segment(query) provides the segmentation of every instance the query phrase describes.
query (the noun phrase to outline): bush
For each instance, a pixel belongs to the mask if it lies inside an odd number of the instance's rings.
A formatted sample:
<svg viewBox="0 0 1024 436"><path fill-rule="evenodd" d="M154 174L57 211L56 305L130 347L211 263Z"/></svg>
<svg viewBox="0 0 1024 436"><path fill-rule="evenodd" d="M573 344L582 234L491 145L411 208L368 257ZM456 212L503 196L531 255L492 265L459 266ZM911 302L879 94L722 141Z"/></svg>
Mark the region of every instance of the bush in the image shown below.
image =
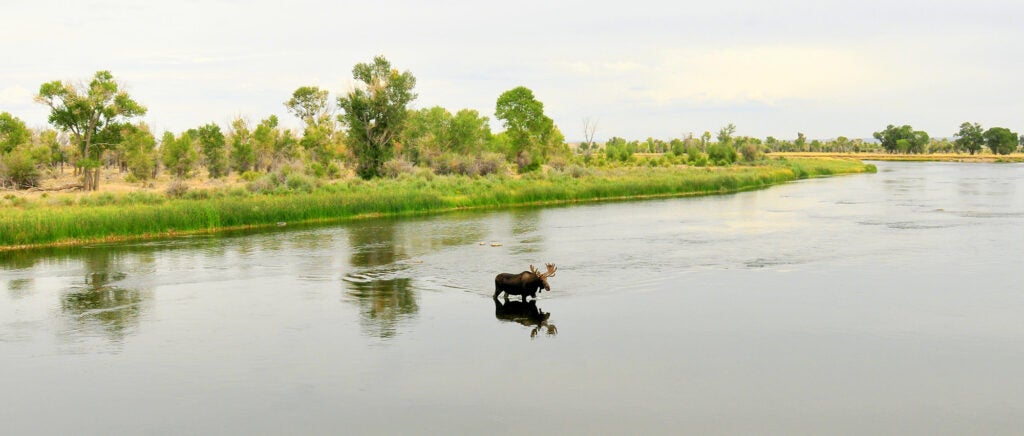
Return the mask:
<svg viewBox="0 0 1024 436"><path fill-rule="evenodd" d="M26 189L38 186L40 177L40 173L36 166L35 162L27 151L23 150L16 150L4 156L0 163L0 179L6 184L11 184L17 189Z"/></svg>
<svg viewBox="0 0 1024 436"><path fill-rule="evenodd" d="M740 152L745 162L754 162L763 158L763 154L760 148L757 144L747 143L740 147Z"/></svg>
<svg viewBox="0 0 1024 436"><path fill-rule="evenodd" d="M723 166L733 164L737 159L737 154L735 150L731 145L718 143L708 146L708 159L716 165Z"/></svg>
<svg viewBox="0 0 1024 436"><path fill-rule="evenodd" d="M260 178L261 174L257 172L253 171L249 170L251 171L246 171L240 176L241 180L248 182L252 182Z"/></svg>
<svg viewBox="0 0 1024 436"><path fill-rule="evenodd" d="M180 180L173 180L169 185L166 191L167 196L173 198L181 198L187 193L189 189L188 185L184 182Z"/></svg>
<svg viewBox="0 0 1024 436"><path fill-rule="evenodd" d="M395 158L384 163L382 169L382 173L385 177L394 178L398 178L405 174L412 174L415 168L412 163L402 158Z"/></svg>

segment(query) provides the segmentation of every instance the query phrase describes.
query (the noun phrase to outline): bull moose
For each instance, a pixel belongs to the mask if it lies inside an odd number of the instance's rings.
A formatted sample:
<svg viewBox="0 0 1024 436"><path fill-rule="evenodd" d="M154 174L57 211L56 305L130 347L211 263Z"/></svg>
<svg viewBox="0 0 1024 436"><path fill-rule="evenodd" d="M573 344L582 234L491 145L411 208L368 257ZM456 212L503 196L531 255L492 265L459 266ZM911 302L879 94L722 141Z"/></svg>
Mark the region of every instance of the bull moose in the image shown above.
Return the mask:
<svg viewBox="0 0 1024 436"><path fill-rule="evenodd" d="M547 271L542 273L530 264L530 271L524 271L518 274L504 273L498 274L495 279L495 289L494 298L496 299L504 291L506 300L511 295L520 295L525 303L527 295L536 299L536 294L542 289L550 292L550 288L547 279L555 275L557 267L553 264L546 264Z"/></svg>

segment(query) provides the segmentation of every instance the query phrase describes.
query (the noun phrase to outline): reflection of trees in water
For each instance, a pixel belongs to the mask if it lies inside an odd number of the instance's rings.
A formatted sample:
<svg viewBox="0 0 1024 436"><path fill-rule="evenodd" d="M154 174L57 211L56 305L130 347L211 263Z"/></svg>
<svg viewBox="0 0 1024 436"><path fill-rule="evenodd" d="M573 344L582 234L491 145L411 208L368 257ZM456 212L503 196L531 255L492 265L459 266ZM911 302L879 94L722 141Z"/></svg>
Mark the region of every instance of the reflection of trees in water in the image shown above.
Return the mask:
<svg viewBox="0 0 1024 436"><path fill-rule="evenodd" d="M7 282L7 288L11 299L16 299L23 298L31 293L33 282L31 278L21 278L19 279L13 279Z"/></svg>
<svg viewBox="0 0 1024 436"><path fill-rule="evenodd" d="M117 282L124 280L127 276L121 257L106 249L81 250L83 267L85 274L82 286L77 286L61 295L61 310L76 328L66 330L65 334L71 335L83 330L88 332L99 331L111 341L119 342L138 325L143 309L143 303L150 298L150 293L116 286ZM142 260L152 262L152 256L140 256Z"/></svg>
<svg viewBox="0 0 1024 436"><path fill-rule="evenodd" d="M351 254L350 263L359 273L349 275L346 281L349 287L347 294L359 307L365 334L382 338L392 338L397 332L397 326L402 320L413 318L418 311L417 295L412 291L410 278L394 277L408 266L396 265L396 261L407 259L405 247L396 242L396 223L391 220L376 220L371 222L350 226L348 230Z"/></svg>
<svg viewBox="0 0 1024 436"><path fill-rule="evenodd" d="M538 230L540 219L540 211L536 209L524 209L522 210L515 210L511 213L512 223L512 235L516 238L518 243L510 248L511 254L524 254L541 252L543 248L542 244L544 240L542 235Z"/></svg>
<svg viewBox="0 0 1024 436"><path fill-rule="evenodd" d="M412 290L410 278L398 278L396 279L379 279L362 282L350 282L348 294L359 306L365 332L367 335L382 338L390 338L395 336L398 326L402 321L414 318L419 309L416 295Z"/></svg>

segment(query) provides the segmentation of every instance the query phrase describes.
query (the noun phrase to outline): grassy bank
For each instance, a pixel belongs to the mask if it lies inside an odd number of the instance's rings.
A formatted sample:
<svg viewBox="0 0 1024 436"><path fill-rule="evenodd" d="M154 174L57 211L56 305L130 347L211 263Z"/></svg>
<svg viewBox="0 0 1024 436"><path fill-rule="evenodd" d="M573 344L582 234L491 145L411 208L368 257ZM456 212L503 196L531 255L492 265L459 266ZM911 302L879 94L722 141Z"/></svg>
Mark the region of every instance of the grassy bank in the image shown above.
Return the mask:
<svg viewBox="0 0 1024 436"><path fill-rule="evenodd" d="M777 157L810 159L825 158L837 158L884 161L940 162L981 162L1004 163L1024 162L1024 153L1015 153L1007 155L998 155L987 152L983 152L972 155L968 154L950 153L906 154L874 153L834 153L812 152L778 152L771 155Z"/></svg>
<svg viewBox="0 0 1024 436"><path fill-rule="evenodd" d="M462 209L593 201L666 196L701 195L738 192L802 178L873 171L874 167L850 160L822 159L787 159L767 162L763 165L716 168L648 168L582 169L531 174L519 178L495 176L478 178L424 175L368 181L356 180L322 186L310 192L252 194L242 189L209 191L190 199L172 199L152 194L98 194L71 202L58 196L30 200L8 200L0 210L0 250L46 245L64 245L97 241L148 238L295 222L332 221L363 217L437 212Z"/></svg>

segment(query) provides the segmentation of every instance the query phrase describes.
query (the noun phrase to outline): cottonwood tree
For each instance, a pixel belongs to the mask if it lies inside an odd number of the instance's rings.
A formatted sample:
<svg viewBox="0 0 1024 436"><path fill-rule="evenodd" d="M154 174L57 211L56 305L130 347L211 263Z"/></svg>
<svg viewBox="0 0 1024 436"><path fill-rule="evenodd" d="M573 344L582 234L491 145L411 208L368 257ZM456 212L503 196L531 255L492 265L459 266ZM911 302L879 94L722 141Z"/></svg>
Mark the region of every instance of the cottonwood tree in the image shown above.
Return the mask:
<svg viewBox="0 0 1024 436"><path fill-rule="evenodd" d="M874 132L873 137L879 141L887 152L892 153L924 153L930 138L926 132L922 131L915 131L910 125L904 125L899 127L889 124L884 131Z"/></svg>
<svg viewBox="0 0 1024 436"><path fill-rule="evenodd" d="M230 153L229 158L231 168L240 174L252 170L255 164L255 148L253 142L252 134L247 121L243 118L237 118L231 123L230 142Z"/></svg>
<svg viewBox="0 0 1024 436"><path fill-rule="evenodd" d="M960 126L959 131L954 135L955 139L954 144L961 150L966 150L972 155L980 151L985 144L985 140L983 136L983 127L978 123L963 122Z"/></svg>
<svg viewBox="0 0 1024 436"><path fill-rule="evenodd" d="M23 121L7 112L0 113L0 154L5 154L10 152L17 146L27 143L31 140L32 134Z"/></svg>
<svg viewBox="0 0 1024 436"><path fill-rule="evenodd" d="M561 135L554 126L553 120L545 115L543 103L536 99L532 91L526 87L520 86L507 91L500 95L496 104L496 117L502 121L510 140L513 154L521 170L538 166L533 155L537 154L544 156L551 149L555 142L561 142Z"/></svg>
<svg viewBox="0 0 1024 436"><path fill-rule="evenodd" d="M219 126L214 123L209 123L198 128L196 132L196 139L202 152L205 164L210 178L216 179L227 175L229 170L226 149L226 140Z"/></svg>
<svg viewBox="0 0 1024 436"><path fill-rule="evenodd" d="M1012 153L1016 150L1018 142L1018 134L1011 131L1007 128L1001 127L994 127L987 130L982 134L984 139L985 145L989 147L994 154L999 154L1004 155Z"/></svg>
<svg viewBox="0 0 1024 436"><path fill-rule="evenodd" d="M303 86L294 91L291 99L284 103L288 111L305 123L305 127L302 138L299 143L312 161L322 166L328 164L335 156L335 146L338 141L337 124L333 115L334 110L330 103L328 91L313 86Z"/></svg>
<svg viewBox="0 0 1024 436"><path fill-rule="evenodd" d="M356 174L365 179L380 176L383 163L391 159L394 155L395 142L402 132L407 115L407 106L418 96L413 92L416 82L415 77L408 71L400 72L392 67L389 61L382 56L376 56L372 63L359 63L353 67L353 78L359 82L355 88L337 100L338 106L343 112L338 119L348 127L348 142L357 161Z"/></svg>
<svg viewBox="0 0 1024 436"><path fill-rule="evenodd" d="M55 81L42 84L36 100L50 108L49 122L59 129L70 132L78 146L80 158L78 162L83 174L83 190L98 190L100 170L100 159L103 151L112 146L119 136L121 125L128 122L131 118L144 115L147 109L129 96L114 79L110 71L98 71L88 85L84 85Z"/></svg>

